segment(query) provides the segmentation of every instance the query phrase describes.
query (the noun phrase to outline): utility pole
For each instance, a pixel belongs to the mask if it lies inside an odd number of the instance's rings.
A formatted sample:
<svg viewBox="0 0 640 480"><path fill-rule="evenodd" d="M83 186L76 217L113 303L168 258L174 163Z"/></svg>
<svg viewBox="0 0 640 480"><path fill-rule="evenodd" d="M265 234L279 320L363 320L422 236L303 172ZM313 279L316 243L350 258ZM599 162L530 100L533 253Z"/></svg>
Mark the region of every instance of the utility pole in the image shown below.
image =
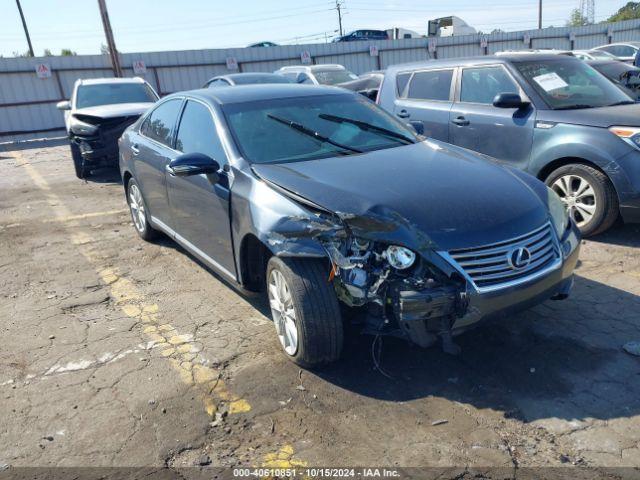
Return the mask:
<svg viewBox="0 0 640 480"><path fill-rule="evenodd" d="M122 71L117 50L116 47L106 6L105 0L98 0L99 7L104 30L113 70L115 77L122 77Z"/></svg>
<svg viewBox="0 0 640 480"><path fill-rule="evenodd" d="M27 41L29 49L29 53L31 57L35 56L27 26L23 11L21 7L20 0L16 0L17 7L20 15L23 27Z"/></svg>
<svg viewBox="0 0 640 480"><path fill-rule="evenodd" d="M538 19L538 29L542 29L542 0L539 0Z"/></svg>
<svg viewBox="0 0 640 480"><path fill-rule="evenodd" d="M342 17L341 9L342 5L341 0L336 0L336 5L335 9L336 9L338 14L339 30L339 35L343 37Z"/></svg>

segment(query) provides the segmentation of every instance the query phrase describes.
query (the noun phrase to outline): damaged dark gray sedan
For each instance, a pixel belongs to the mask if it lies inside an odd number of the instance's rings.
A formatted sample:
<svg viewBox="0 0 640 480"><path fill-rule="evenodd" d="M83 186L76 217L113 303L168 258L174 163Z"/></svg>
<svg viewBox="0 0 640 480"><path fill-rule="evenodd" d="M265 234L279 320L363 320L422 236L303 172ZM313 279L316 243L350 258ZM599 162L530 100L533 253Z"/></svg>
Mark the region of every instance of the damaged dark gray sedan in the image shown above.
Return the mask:
<svg viewBox="0 0 640 480"><path fill-rule="evenodd" d="M120 143L120 167L135 228L142 238L151 239L161 230L231 283L249 291L267 291L277 335L287 357L306 367L338 360L343 345L343 304L361 312L363 332L403 337L425 348L441 340L446 351L457 351L451 337L484 319L505 316L545 300L567 298L579 252L579 233L557 195L534 177L459 147L425 139L362 96L338 88L297 85L260 85L173 94L160 102L124 133Z"/></svg>

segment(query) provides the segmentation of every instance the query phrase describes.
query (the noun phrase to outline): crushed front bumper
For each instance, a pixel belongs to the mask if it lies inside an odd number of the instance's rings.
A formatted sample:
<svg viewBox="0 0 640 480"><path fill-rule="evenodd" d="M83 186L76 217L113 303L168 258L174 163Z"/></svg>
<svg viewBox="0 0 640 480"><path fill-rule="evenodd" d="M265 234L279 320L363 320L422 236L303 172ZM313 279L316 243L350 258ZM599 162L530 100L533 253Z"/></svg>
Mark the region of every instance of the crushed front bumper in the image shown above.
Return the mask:
<svg viewBox="0 0 640 480"><path fill-rule="evenodd" d="M123 119L105 120L104 124L100 125L97 131L94 135L78 135L71 132L69 137L71 142L75 143L78 147L86 167L118 167L118 140L125 130L128 127L136 121L138 117L127 117Z"/></svg>
<svg viewBox="0 0 640 480"><path fill-rule="evenodd" d="M504 318L550 299L562 299L568 296L573 284L573 273L578 260L580 245L580 233L573 223L560 242L561 262L558 267L543 276L501 289L481 293L473 289L469 289L465 292L454 286L449 286L432 291L395 291L393 300L395 317L403 334L412 342L422 346L428 346L436 342L437 336L457 335L481 321L497 318Z"/></svg>

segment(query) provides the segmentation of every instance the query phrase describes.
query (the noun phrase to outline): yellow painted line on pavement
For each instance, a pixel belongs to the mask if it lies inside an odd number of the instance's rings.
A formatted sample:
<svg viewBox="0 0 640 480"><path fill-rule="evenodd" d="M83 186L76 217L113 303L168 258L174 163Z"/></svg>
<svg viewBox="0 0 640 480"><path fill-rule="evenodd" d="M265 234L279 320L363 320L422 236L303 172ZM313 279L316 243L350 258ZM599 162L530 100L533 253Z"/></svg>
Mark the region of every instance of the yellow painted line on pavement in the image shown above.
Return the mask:
<svg viewBox="0 0 640 480"><path fill-rule="evenodd" d="M63 223L76 220L80 220L99 217L104 216L114 215L128 212L128 209L117 209L115 210L103 211L97 212L93 212L82 214L74 215L70 215L62 217L50 218L43 220L46 223L57 222L61 222Z"/></svg>
<svg viewBox="0 0 640 480"><path fill-rule="evenodd" d="M250 404L244 399L232 393L220 377L220 372L207 366L207 360L200 354L200 349L190 334L180 334L171 324L164 322L159 314L158 304L148 302L143 294L132 281L120 275L117 269L104 265L103 261L92 247L97 241L90 233L76 229L83 226L77 221L88 217L87 214L75 216L53 191L42 175L18 152L14 152L16 157L36 186L43 191L58 221L62 222L68 227L71 240L85 258L93 266L103 282L109 286L111 296L124 314L139 321L144 325L143 332L155 345L161 347L161 355L167 358L184 383L195 387L200 393L207 413L213 416L220 406L226 405L229 414L243 413L251 410Z"/></svg>
<svg viewBox="0 0 640 480"><path fill-rule="evenodd" d="M261 467L273 469L287 469L299 467L304 467L308 466L308 462L294 458L294 448L290 445L285 445L275 452L266 454L263 459Z"/></svg>

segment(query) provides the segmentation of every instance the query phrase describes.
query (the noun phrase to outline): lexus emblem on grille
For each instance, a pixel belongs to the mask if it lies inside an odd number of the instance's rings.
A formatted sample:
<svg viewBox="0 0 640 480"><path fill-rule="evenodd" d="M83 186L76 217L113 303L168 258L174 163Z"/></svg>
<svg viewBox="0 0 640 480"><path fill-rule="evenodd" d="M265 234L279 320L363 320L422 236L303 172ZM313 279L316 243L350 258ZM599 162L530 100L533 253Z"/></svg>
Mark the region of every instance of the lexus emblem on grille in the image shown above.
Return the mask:
<svg viewBox="0 0 640 480"><path fill-rule="evenodd" d="M531 261L531 254L529 250L525 247L519 247L510 251L507 256L509 264L513 270L525 268Z"/></svg>

